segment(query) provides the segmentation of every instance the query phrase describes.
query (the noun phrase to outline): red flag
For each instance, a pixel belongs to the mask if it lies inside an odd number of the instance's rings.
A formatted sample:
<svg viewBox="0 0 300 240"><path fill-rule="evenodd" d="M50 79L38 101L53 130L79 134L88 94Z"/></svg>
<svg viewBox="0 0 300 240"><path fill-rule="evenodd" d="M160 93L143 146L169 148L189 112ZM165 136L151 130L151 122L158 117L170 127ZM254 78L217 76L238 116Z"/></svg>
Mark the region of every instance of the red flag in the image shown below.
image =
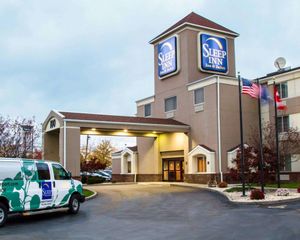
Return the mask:
<svg viewBox="0 0 300 240"><path fill-rule="evenodd" d="M276 87L274 87L274 99L276 102L278 111L279 110L284 110L288 107L284 104L286 103L283 103L279 95L278 91Z"/></svg>

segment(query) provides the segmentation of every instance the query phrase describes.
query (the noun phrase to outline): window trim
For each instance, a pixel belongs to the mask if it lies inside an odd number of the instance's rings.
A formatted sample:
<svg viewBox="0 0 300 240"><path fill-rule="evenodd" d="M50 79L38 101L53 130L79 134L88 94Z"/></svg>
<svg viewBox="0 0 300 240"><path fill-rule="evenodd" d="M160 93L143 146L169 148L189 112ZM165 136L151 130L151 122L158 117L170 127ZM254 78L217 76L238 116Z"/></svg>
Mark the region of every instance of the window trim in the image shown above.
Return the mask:
<svg viewBox="0 0 300 240"><path fill-rule="evenodd" d="M173 96L171 96L164 99L164 112L166 113L175 112L177 109L178 105L177 96L175 95ZM166 110L166 100L168 99L172 99L170 98L175 98L176 100L175 109L174 109L167 111Z"/></svg>

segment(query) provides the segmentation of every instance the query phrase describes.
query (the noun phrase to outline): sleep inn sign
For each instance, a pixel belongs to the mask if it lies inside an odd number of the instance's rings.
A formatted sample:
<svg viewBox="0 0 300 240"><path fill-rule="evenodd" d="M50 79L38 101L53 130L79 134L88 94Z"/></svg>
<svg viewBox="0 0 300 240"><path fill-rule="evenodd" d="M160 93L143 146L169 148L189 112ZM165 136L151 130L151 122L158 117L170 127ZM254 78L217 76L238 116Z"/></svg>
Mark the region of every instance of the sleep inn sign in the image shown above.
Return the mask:
<svg viewBox="0 0 300 240"><path fill-rule="evenodd" d="M200 33L199 36L198 40L200 44L200 65L199 63L200 70L205 71L211 72L226 73L228 72L228 65L227 46L227 42L226 38L221 37L203 33Z"/></svg>

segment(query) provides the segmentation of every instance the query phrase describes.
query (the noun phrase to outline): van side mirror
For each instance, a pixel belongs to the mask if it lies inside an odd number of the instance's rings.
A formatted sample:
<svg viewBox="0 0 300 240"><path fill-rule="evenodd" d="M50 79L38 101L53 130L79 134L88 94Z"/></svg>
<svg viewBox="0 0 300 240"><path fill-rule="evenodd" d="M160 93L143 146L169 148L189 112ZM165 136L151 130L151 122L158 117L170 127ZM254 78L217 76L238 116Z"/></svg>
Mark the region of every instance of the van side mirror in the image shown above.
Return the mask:
<svg viewBox="0 0 300 240"><path fill-rule="evenodd" d="M72 174L69 170L67 173L68 178L71 179L72 178Z"/></svg>

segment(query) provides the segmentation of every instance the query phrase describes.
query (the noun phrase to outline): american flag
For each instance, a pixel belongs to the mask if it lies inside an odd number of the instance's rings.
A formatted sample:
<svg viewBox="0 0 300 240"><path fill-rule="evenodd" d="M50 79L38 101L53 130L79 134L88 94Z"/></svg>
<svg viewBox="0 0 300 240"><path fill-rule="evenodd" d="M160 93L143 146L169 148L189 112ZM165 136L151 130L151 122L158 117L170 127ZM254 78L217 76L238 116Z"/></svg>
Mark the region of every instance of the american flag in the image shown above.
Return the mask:
<svg viewBox="0 0 300 240"><path fill-rule="evenodd" d="M260 88L257 84L253 83L249 80L245 79L242 79L242 92L243 94L247 94L254 98L259 98L260 94Z"/></svg>

